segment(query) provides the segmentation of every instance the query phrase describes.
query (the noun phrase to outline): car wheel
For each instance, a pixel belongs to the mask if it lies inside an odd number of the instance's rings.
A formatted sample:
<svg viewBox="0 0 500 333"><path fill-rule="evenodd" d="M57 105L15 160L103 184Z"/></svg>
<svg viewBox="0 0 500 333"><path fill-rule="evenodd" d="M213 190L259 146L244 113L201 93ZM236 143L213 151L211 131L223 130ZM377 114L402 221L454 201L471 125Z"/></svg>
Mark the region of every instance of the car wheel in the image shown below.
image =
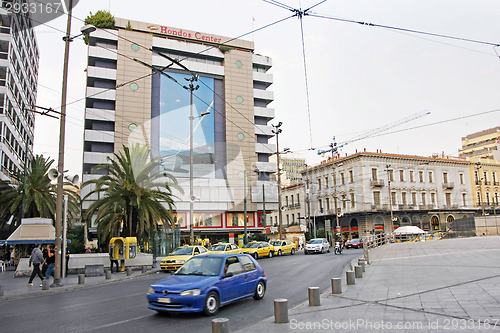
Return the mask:
<svg viewBox="0 0 500 333"><path fill-rule="evenodd" d="M330 253L330 248L328 248L327 253Z"/></svg>
<svg viewBox="0 0 500 333"><path fill-rule="evenodd" d="M268 257L271 258L273 257L273 251L269 251Z"/></svg>
<svg viewBox="0 0 500 333"><path fill-rule="evenodd" d="M256 287L255 293L253 297L255 298L253 299L259 300L263 298L265 294L266 288L265 284L263 281L259 281L259 282Z"/></svg>
<svg viewBox="0 0 500 333"><path fill-rule="evenodd" d="M280 250L278 250L278 256L281 256L282 255L282 251Z"/></svg>
<svg viewBox="0 0 500 333"><path fill-rule="evenodd" d="M257 261L258 257L258 253L256 252L252 254L255 260L256 259Z"/></svg>
<svg viewBox="0 0 500 333"><path fill-rule="evenodd" d="M308 253L308 251L306 250L304 250L304 254L307 255Z"/></svg>
<svg viewBox="0 0 500 333"><path fill-rule="evenodd" d="M291 255L294 255L295 254L295 250L293 247L291 250Z"/></svg>
<svg viewBox="0 0 500 333"><path fill-rule="evenodd" d="M206 315L211 316L216 314L219 310L219 305L220 307L219 301L219 297L217 293L212 291L208 294L206 300L205 298L204 312Z"/></svg>

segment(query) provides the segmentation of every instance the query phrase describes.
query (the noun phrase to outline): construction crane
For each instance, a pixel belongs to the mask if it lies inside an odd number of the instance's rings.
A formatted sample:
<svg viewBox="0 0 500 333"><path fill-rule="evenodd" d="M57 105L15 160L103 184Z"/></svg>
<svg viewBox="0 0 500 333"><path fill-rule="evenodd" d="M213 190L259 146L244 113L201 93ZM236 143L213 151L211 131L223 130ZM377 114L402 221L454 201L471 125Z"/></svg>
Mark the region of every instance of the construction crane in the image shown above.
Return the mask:
<svg viewBox="0 0 500 333"><path fill-rule="evenodd" d="M337 145L335 141L335 135L333 138L333 142L329 144L330 149L324 150L318 150L318 156L332 151L332 157L334 157L337 153L339 149L351 143L369 138L384 132L388 130L406 123L412 121L430 114L432 112L424 111L422 112L416 113L389 124L370 130L359 135L349 140L344 142Z"/></svg>

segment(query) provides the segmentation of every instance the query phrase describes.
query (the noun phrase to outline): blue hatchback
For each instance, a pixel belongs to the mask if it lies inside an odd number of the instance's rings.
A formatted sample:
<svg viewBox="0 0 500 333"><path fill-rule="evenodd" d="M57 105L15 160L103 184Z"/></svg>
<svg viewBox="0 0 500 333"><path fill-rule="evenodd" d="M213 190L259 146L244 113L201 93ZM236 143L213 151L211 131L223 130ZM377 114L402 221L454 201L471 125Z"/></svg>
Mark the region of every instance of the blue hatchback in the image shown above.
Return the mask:
<svg viewBox="0 0 500 333"><path fill-rule="evenodd" d="M253 297L258 300L264 297L267 281L263 270L254 258L246 254L221 253L195 256L188 261L171 276L157 282L150 287L147 296L150 309L162 312L204 312L208 315L215 315L219 310L220 306L248 297Z"/></svg>

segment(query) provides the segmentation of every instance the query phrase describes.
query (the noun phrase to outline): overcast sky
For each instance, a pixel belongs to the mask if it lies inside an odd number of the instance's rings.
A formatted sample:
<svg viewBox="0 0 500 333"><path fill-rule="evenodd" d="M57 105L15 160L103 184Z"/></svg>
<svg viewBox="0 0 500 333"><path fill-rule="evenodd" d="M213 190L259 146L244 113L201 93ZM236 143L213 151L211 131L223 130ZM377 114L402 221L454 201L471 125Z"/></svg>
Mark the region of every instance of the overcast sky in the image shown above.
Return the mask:
<svg viewBox="0 0 500 333"><path fill-rule="evenodd" d="M435 153L457 156L462 137L474 132L500 125L500 48L478 43L449 39L379 27L304 15L302 21L305 51L303 52L300 19L291 18L244 37L255 42L255 52L272 57L274 83L269 89L275 92L275 101L268 106L275 109L276 117L272 124L283 121L280 147L288 147L299 157L306 157L309 163L318 163L322 158L309 148L327 149L334 135L338 143L351 142L341 149L341 155L361 150L429 156ZM456 37L500 45L500 0L329 0L312 9L311 14ZM259 0L187 0L181 1L83 0L75 7L72 34L78 34L84 18L91 12L110 9L112 16L231 37L236 37L293 15L290 11ZM68 98L65 167L71 173L81 173L83 148L85 73L87 49L82 40L76 40L71 44ZM61 103L61 88L66 16L35 28L41 56L37 106L59 108ZM37 115L35 127L35 152L57 160L59 121ZM290 7L306 9L321 1L282 0ZM386 128L385 134L357 141L376 128ZM425 113L431 114L394 126L403 119ZM307 69L307 91L304 71L304 52Z"/></svg>

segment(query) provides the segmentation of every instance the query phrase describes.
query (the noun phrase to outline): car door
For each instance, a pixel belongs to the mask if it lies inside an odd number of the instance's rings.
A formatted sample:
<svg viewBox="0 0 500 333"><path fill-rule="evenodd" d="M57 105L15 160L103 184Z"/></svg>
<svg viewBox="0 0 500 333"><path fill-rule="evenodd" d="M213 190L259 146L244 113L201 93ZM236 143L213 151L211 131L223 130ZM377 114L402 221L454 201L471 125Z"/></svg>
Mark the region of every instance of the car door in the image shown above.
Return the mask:
<svg viewBox="0 0 500 333"><path fill-rule="evenodd" d="M259 273L253 261L249 256L244 255L238 257L243 267L243 273L245 276L245 282L244 280L245 287L244 287L246 295L249 296L254 294L257 282L258 276L259 278Z"/></svg>
<svg viewBox="0 0 500 333"><path fill-rule="evenodd" d="M218 284L221 298L221 303L229 302L233 300L246 294L245 289L245 276L243 273L243 268L240 262L236 256L227 257L224 263L224 270L222 273L222 277Z"/></svg>

